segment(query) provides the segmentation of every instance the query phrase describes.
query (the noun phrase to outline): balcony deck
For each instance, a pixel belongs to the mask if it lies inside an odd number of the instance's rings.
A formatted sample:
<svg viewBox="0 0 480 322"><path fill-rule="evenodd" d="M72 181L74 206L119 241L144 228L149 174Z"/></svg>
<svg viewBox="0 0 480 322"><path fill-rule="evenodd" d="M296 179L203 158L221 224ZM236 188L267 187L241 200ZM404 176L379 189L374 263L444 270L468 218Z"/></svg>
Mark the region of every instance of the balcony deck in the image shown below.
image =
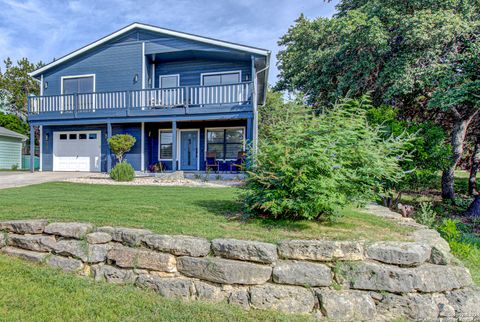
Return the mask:
<svg viewBox="0 0 480 322"><path fill-rule="evenodd" d="M248 112L253 110L253 82L245 82L236 84L208 86L191 86L159 89L159 88L142 90L88 93L71 94L50 96L31 96L28 100L28 117L30 121L74 119L105 118L123 118L145 116L176 116L180 115Z"/></svg>

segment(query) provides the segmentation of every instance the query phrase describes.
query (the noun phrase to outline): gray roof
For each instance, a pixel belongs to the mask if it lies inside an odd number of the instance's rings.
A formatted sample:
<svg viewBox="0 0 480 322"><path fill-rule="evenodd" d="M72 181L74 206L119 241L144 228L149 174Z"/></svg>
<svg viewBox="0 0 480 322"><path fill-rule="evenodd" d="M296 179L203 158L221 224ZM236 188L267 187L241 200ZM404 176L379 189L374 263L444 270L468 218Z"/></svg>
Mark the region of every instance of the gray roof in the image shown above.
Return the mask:
<svg viewBox="0 0 480 322"><path fill-rule="evenodd" d="M14 131L9 130L3 127L0 127L0 136L4 136L9 137L19 138L23 140L26 140L28 137L19 133L18 133Z"/></svg>

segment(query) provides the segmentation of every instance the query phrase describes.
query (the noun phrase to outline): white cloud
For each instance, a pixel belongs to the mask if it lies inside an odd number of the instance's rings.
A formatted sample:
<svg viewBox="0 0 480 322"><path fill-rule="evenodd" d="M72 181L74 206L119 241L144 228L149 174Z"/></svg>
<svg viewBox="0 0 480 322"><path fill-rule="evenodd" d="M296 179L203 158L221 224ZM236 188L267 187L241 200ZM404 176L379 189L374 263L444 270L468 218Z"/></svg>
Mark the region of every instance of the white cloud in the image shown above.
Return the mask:
<svg viewBox="0 0 480 322"><path fill-rule="evenodd" d="M333 14L335 2L329 3L317 0L294 1L286 0L209 0L205 1L183 0L165 0L161 1L141 0L113 0L109 1L91 0L29 0L25 1L9 0L0 0L0 59L7 57L14 59L25 57L34 62L41 60L47 62L59 57L135 21L148 23L159 26L264 48L272 50L272 67L270 80L274 83L277 74L275 56L278 51L277 40L285 33L302 11L307 17L326 16Z"/></svg>

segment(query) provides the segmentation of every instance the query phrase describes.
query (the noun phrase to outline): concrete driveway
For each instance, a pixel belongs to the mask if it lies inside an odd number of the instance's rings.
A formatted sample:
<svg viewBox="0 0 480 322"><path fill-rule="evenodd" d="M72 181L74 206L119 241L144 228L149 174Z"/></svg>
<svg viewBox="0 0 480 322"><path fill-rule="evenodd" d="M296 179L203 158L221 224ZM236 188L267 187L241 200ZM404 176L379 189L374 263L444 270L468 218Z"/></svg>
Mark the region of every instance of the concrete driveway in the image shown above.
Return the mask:
<svg viewBox="0 0 480 322"><path fill-rule="evenodd" d="M18 171L19 172L9 171L0 171L0 189L25 186L47 182L58 181L62 181L67 179L72 178L84 177L92 175L92 173L84 172L36 172L34 173Z"/></svg>

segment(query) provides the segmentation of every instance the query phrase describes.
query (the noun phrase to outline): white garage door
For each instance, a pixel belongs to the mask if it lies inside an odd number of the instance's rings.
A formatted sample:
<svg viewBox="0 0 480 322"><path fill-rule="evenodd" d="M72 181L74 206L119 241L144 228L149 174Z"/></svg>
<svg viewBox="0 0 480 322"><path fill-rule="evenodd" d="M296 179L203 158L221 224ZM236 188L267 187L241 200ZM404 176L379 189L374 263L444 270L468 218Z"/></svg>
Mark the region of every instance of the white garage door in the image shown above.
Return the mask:
<svg viewBox="0 0 480 322"><path fill-rule="evenodd" d="M54 132L53 153L53 171L72 171L101 172L101 131L71 131L69 132Z"/></svg>

